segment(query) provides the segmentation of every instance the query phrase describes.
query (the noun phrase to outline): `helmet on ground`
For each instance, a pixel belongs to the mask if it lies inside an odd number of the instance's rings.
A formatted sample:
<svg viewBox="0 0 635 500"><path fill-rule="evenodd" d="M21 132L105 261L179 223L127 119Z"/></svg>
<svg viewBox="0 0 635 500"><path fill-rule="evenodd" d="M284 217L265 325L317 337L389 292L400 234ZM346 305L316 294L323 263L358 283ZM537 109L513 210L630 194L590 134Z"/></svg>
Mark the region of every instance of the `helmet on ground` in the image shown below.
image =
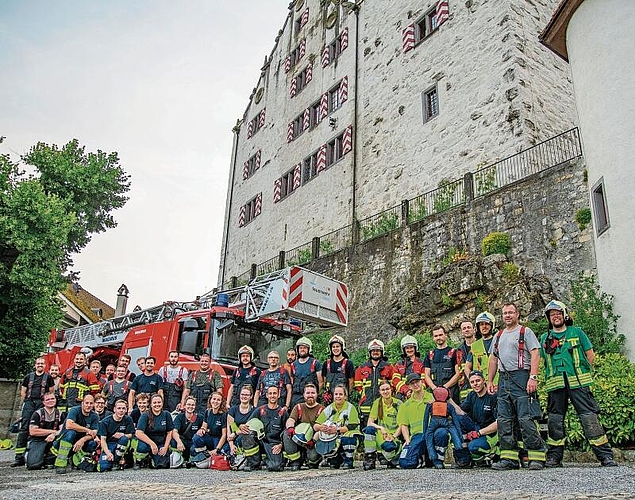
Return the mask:
<svg viewBox="0 0 635 500"><path fill-rule="evenodd" d="M368 351L379 350L383 353L385 351L385 347L383 342L381 340L377 339L372 339L368 345Z"/></svg>
<svg viewBox="0 0 635 500"><path fill-rule="evenodd" d="M549 324L549 328L553 328L549 316L549 311L556 310L562 312L564 317L564 321L566 326L571 326L573 323L571 318L569 314L567 306L563 302L552 300L546 305L544 312L546 317Z"/></svg>
<svg viewBox="0 0 635 500"><path fill-rule="evenodd" d="M252 360L254 359L254 351L251 347L247 345L243 345L238 351L238 357L240 358L241 355L246 353L250 355Z"/></svg>
<svg viewBox="0 0 635 500"><path fill-rule="evenodd" d="M337 433L328 434L328 433L323 432L319 432L319 441L326 442L330 442L334 441L337 437ZM329 419L325 421L323 425L330 427L335 427L336 424L330 419Z"/></svg>
<svg viewBox="0 0 635 500"><path fill-rule="evenodd" d="M337 443L335 439L328 441L324 441L320 439L316 442L315 447L315 451L324 458L331 458L337 455Z"/></svg>
<svg viewBox="0 0 635 500"><path fill-rule="evenodd" d="M234 456L230 456L230 464L232 469L235 470L239 470L246 462L246 458L244 454L240 453L239 453Z"/></svg>
<svg viewBox="0 0 635 500"><path fill-rule="evenodd" d="M341 345L343 352L345 349L345 341L342 336L337 335L333 335L329 340L329 349L333 343L338 343Z"/></svg>
<svg viewBox="0 0 635 500"><path fill-rule="evenodd" d="M297 444L304 446L311 440L314 434L313 429L310 423L303 423L298 424L295 428L295 432L292 438L293 441Z"/></svg>
<svg viewBox="0 0 635 500"><path fill-rule="evenodd" d="M305 346L308 347L308 350L310 354L312 351L312 342L309 338L305 337L302 337L296 341L296 348L301 346Z"/></svg>
<svg viewBox="0 0 635 500"><path fill-rule="evenodd" d="M261 440L264 436L264 426L261 420L257 418L253 418L246 422L252 433L255 433L257 439Z"/></svg>
<svg viewBox="0 0 635 500"><path fill-rule="evenodd" d="M177 468L181 467L183 465L184 461L183 457L181 453L177 451L172 451L170 455L170 468L174 469Z"/></svg>
<svg viewBox="0 0 635 500"><path fill-rule="evenodd" d="M476 337L481 338L482 336L479 325L481 323L487 323L491 325L491 330L494 330L495 326L495 317L489 311L484 311L477 316L475 320Z"/></svg>
<svg viewBox="0 0 635 500"><path fill-rule="evenodd" d="M417 339L413 336L409 335L407 335L402 338L400 345L401 345L401 350L404 356L405 356L405 348L408 347L414 347L415 349L415 354L417 357L420 355L418 351L418 343Z"/></svg>
<svg viewBox="0 0 635 500"><path fill-rule="evenodd" d="M205 456L204 454L200 453L191 459L192 462L197 468L202 469L209 469L210 467L211 462L211 458L209 455Z"/></svg>

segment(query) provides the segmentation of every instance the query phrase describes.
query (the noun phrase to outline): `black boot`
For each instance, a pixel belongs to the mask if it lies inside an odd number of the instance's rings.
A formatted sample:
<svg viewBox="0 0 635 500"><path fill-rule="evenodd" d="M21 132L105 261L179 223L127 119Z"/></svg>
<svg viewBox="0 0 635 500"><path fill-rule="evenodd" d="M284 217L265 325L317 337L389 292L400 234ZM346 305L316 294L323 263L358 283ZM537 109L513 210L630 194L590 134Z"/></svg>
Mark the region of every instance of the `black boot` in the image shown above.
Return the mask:
<svg viewBox="0 0 635 500"><path fill-rule="evenodd" d="M14 461L11 465L11 467L22 467L26 465L24 455L15 455L15 457Z"/></svg>
<svg viewBox="0 0 635 500"><path fill-rule="evenodd" d="M364 457L363 466L363 470L368 471L368 470L372 470L376 468L376 452L373 452L369 453L365 453Z"/></svg>

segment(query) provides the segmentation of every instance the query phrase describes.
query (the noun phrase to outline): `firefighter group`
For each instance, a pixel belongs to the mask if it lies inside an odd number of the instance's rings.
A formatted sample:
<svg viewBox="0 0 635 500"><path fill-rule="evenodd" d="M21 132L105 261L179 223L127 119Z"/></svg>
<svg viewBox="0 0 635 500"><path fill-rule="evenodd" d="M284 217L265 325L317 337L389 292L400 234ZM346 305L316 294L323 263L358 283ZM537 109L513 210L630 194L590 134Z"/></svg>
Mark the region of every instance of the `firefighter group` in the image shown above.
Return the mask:
<svg viewBox="0 0 635 500"><path fill-rule="evenodd" d="M421 355L416 337L407 335L401 339L402 360L389 365L382 340L374 339L368 345L368 360L356 368L347 356L345 339L335 334L329 341L330 356L322 363L313 356L311 340L302 336L286 354L285 364L276 350L267 353L268 369L256 368L253 349L246 345L238 350L238 363L225 399L221 374L211 368L209 354L200 355L200 369L190 371L179 365L179 352L169 352L169 363L156 371L154 357L136 359L142 373L136 376L129 370L130 356L123 354L116 365L103 366L80 352L74 357L74 366L62 373L57 365L46 368L44 358L35 360L35 370L22 380L23 409L13 466L32 470L52 467L61 475L74 468L89 472L125 469L194 467L206 469L252 471L262 469L276 471L323 467L353 469L355 452L363 448L363 470L372 470L380 465L389 468L446 467L446 450L452 450L453 468L489 467L501 471L525 467L530 470L562 467L565 438L565 416L569 403L573 405L591 448L602 466L616 466L607 437L598 419L599 408L591 393L594 350L586 334L573 324L565 303L553 300L544 308L549 327L539 340L531 329L520 324L517 306L509 302L502 307L502 327L497 331L495 317L487 311L461 323L462 344L456 348L448 345L448 334L441 324L431 328L435 348ZM543 369L547 395L548 439L544 442L537 425L542 413L537 396L540 365Z"/></svg>

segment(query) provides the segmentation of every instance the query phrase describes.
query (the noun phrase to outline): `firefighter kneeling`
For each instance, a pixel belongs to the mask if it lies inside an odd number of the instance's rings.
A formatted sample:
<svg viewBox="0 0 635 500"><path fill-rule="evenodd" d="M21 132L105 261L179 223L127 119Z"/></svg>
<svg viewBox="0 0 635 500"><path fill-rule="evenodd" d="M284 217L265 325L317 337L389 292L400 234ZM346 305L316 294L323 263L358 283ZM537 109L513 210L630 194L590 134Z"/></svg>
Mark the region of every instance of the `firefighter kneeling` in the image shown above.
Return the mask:
<svg viewBox="0 0 635 500"><path fill-rule="evenodd" d="M322 404L317 403L317 387L310 383L305 385L303 395L305 401L294 406L286 423L286 431L283 436L284 454L285 458L289 461L289 466L292 471L298 471L305 460L309 468L318 468L321 457L315 449L313 426L324 408Z"/></svg>
<svg viewBox="0 0 635 500"><path fill-rule="evenodd" d="M368 420L368 425L364 429L364 448L365 454L363 468L367 470L375 469L377 450L385 458L388 468L393 468L397 466L402 445L399 439L401 432L400 427L397 423L397 417L398 409L401 404L400 400L392 396L392 387L391 382L386 380L379 383L379 390L381 398L375 400L372 406Z"/></svg>

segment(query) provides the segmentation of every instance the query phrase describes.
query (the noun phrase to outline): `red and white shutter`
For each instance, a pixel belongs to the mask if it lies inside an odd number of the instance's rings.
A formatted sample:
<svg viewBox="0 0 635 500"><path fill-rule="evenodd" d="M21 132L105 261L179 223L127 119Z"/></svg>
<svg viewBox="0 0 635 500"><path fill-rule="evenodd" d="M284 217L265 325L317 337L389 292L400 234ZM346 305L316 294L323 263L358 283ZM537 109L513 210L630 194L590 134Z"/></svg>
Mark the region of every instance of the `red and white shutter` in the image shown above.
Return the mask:
<svg viewBox="0 0 635 500"><path fill-rule="evenodd" d="M299 49L299 58L300 60L303 56L304 57L306 50L306 38L300 42Z"/></svg>
<svg viewBox="0 0 635 500"><path fill-rule="evenodd" d="M347 309L348 299L348 291L347 287L343 283L339 283L337 288L336 297L336 313L340 321L345 324L347 323L348 313Z"/></svg>
<svg viewBox="0 0 635 500"><path fill-rule="evenodd" d="M253 133L253 121L250 121L248 124L247 133L247 137L248 139L252 137Z"/></svg>
<svg viewBox="0 0 635 500"><path fill-rule="evenodd" d="M352 149L352 127L350 124L345 130L343 135L342 148L342 153L345 154L351 151Z"/></svg>
<svg viewBox="0 0 635 500"><path fill-rule="evenodd" d="M310 125L310 108L306 108L303 115L303 131L308 129Z"/></svg>
<svg viewBox="0 0 635 500"><path fill-rule="evenodd" d="M324 119L327 116L328 112L328 93L326 93L322 95L320 103L320 119Z"/></svg>
<svg viewBox="0 0 635 500"><path fill-rule="evenodd" d="M266 114L266 107L265 109L264 107L259 116L259 128L260 128L264 127Z"/></svg>
<svg viewBox="0 0 635 500"><path fill-rule="evenodd" d="M312 79L312 63L309 63L306 68L306 83L308 84Z"/></svg>
<svg viewBox="0 0 635 500"><path fill-rule="evenodd" d="M255 202L254 213L254 217L257 216L261 213L262 203L262 193L259 193L256 197Z"/></svg>
<svg viewBox="0 0 635 500"><path fill-rule="evenodd" d="M280 201L281 197L281 186L282 180L283 179L279 178L274 181L274 188L273 199L274 203L278 203Z"/></svg>
<svg viewBox="0 0 635 500"><path fill-rule="evenodd" d="M348 97L348 79L346 75L342 80L339 87L339 100L340 104L342 104L347 101Z"/></svg>
<svg viewBox="0 0 635 500"><path fill-rule="evenodd" d="M340 52L344 51L348 46L348 27L346 27L342 32L340 36Z"/></svg>
<svg viewBox="0 0 635 500"><path fill-rule="evenodd" d="M291 81L290 87L290 91L289 93L291 98L292 98L296 95L297 81L297 77L294 76Z"/></svg>
<svg viewBox="0 0 635 500"><path fill-rule="evenodd" d="M244 163L243 170L243 179L247 179L249 176L249 165L250 161L248 160Z"/></svg>
<svg viewBox="0 0 635 500"><path fill-rule="evenodd" d="M239 227L243 227L245 223L245 218L246 206L244 205L240 207L240 210L238 223Z"/></svg>
<svg viewBox="0 0 635 500"><path fill-rule="evenodd" d="M289 307L293 307L297 305L302 299L303 281L303 274L300 268L293 266L290 271L289 290Z"/></svg>
<svg viewBox="0 0 635 500"><path fill-rule="evenodd" d="M285 59L284 65L285 73L287 73L290 71L291 65L291 58L289 54Z"/></svg>
<svg viewBox="0 0 635 500"><path fill-rule="evenodd" d="M260 168L261 162L261 150L256 151L255 162L254 170L256 170Z"/></svg>
<svg viewBox="0 0 635 500"><path fill-rule="evenodd" d="M330 46L326 45L323 51L322 56L322 67L327 67L330 63Z"/></svg>
<svg viewBox="0 0 635 500"><path fill-rule="evenodd" d="M323 144L318 151L317 160L317 171L319 172L325 169L326 167L326 153L327 145Z"/></svg>
<svg viewBox="0 0 635 500"><path fill-rule="evenodd" d="M307 7L302 14L300 25L300 28L302 28L308 23L309 19L309 8Z"/></svg>
<svg viewBox="0 0 635 500"><path fill-rule="evenodd" d="M415 25L416 24L412 23L405 28L402 33L402 37L403 49L404 53L414 48L415 44Z"/></svg>
<svg viewBox="0 0 635 500"><path fill-rule="evenodd" d="M294 190L300 187L301 183L301 163L299 163L295 166L293 176L293 188Z"/></svg>
<svg viewBox="0 0 635 500"><path fill-rule="evenodd" d="M437 27L444 23L449 17L449 9L448 0L438 0L436 7L436 12L435 16L436 20L436 27Z"/></svg>
<svg viewBox="0 0 635 500"><path fill-rule="evenodd" d="M295 123L291 122L288 124L287 137L287 142L289 143L293 141L294 135L294 124Z"/></svg>

